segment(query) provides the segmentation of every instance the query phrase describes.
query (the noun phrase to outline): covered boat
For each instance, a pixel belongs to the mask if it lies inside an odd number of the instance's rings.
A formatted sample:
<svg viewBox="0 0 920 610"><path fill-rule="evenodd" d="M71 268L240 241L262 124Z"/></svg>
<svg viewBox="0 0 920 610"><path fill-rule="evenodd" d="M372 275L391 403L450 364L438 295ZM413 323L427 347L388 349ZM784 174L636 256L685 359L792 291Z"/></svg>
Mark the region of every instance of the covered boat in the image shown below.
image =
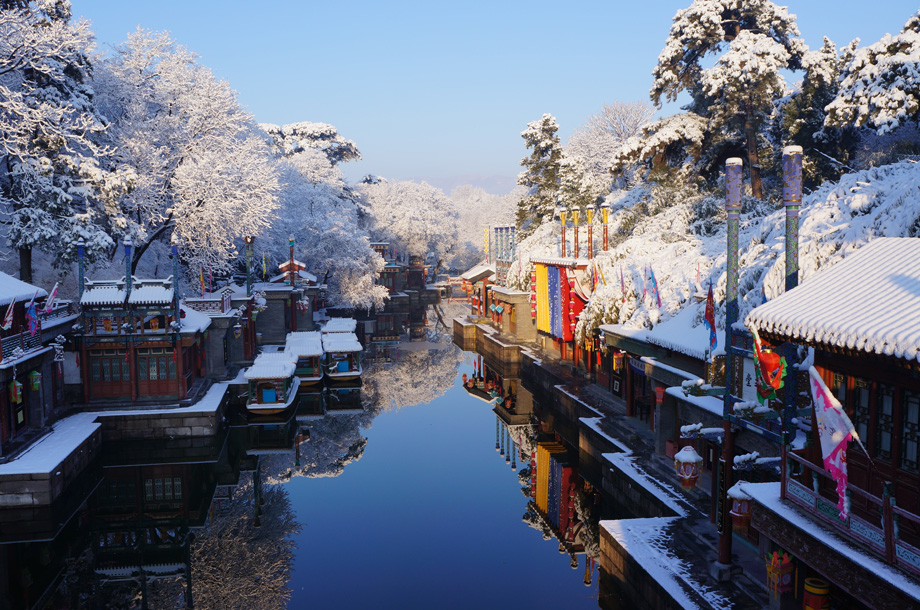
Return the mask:
<svg viewBox="0 0 920 610"><path fill-rule="evenodd" d="M325 371L329 381L343 381L359 379L362 371L361 364L361 353L363 349L355 334L348 332L334 332L330 333L323 333L322 340L325 357Z"/></svg>
<svg viewBox="0 0 920 610"><path fill-rule="evenodd" d="M301 391L308 386L315 385L323 379L323 348L321 332L313 331L288 333L286 340L285 351L295 362L295 375L300 379Z"/></svg>
<svg viewBox="0 0 920 610"><path fill-rule="evenodd" d="M246 407L250 413L263 415L277 413L285 410L294 405L301 379L295 376L295 363L287 352L283 352L261 353L243 375L248 382L249 396Z"/></svg>

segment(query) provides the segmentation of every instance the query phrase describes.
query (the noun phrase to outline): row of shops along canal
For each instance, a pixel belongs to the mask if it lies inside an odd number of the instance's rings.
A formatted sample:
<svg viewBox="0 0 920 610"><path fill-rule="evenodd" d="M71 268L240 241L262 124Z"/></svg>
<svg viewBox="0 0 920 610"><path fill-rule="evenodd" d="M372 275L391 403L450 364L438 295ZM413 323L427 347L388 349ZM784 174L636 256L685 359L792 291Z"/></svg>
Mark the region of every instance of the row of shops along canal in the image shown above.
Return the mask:
<svg viewBox="0 0 920 610"><path fill-rule="evenodd" d="M268 416L247 416L241 404L227 406L219 433L205 438L108 439L92 451L92 463L53 505L42 511L7 508L0 512L0 557L4 561L2 608L204 608L399 607L429 605L441 607L619 607L599 571L599 519L618 516L591 474L598 468L553 427L569 425L541 408L512 369L488 366L481 356L462 351L431 328L366 353L363 382L315 387L301 393L294 410Z"/></svg>

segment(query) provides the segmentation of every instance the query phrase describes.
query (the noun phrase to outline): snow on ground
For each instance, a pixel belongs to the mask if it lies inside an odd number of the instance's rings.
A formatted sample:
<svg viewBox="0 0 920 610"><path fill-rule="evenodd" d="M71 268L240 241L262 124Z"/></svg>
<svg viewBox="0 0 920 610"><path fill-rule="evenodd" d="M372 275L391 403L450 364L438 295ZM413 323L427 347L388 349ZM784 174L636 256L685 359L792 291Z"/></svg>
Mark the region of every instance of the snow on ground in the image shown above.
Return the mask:
<svg viewBox="0 0 920 610"><path fill-rule="evenodd" d="M28 449L7 464L0 464L0 476L39 473L51 473L102 425L97 421L102 417L123 416L138 416L156 414L182 415L213 414L219 406L228 386L227 382L213 385L205 395L196 403L187 407L166 408L162 407L153 409L79 413L63 419L53 425L52 431L31 445Z"/></svg>
<svg viewBox="0 0 920 610"><path fill-rule="evenodd" d="M723 198L695 196L669 206L652 199L647 190L640 188L607 196L613 207L610 226L611 246L607 252L600 251L601 228L594 232L597 243L595 260L603 277L583 313L575 333L578 338L603 324L616 324L620 335L625 330L650 331L649 340L697 358L708 349L708 335L703 324L703 297L712 281L720 341L724 330L726 278L726 228ZM915 202L920 192L920 164L907 161L844 175L839 182L825 184L803 198L799 232L799 282L805 285L816 272L845 258L877 237L914 237L920 217L920 208ZM752 309L785 292L785 212L779 203L745 199L740 226L739 319L743 320ZM560 226L557 222L542 225L518 246L519 262L512 265L508 284L520 290L530 291L530 258L559 257ZM662 300L659 308L650 279L653 270ZM639 212L636 205L644 201L649 213ZM571 243L573 229L567 228L567 243Z"/></svg>
<svg viewBox="0 0 920 610"><path fill-rule="evenodd" d="M780 497L781 490L779 482L761 483L751 483L741 482L741 490L757 502L800 530L806 535L812 537L892 584L920 602L920 583L887 565L875 556L864 551L856 545L845 540L831 528L807 517L787 502L783 502Z"/></svg>
<svg viewBox="0 0 920 610"><path fill-rule="evenodd" d="M668 550L670 535L668 530L676 525L677 517L609 521L601 521L600 525L638 562L654 581L664 588L681 607L686 609L700 608L687 593L687 589L698 592L713 608L732 608L731 601L719 594L704 587L691 576L687 567Z"/></svg>

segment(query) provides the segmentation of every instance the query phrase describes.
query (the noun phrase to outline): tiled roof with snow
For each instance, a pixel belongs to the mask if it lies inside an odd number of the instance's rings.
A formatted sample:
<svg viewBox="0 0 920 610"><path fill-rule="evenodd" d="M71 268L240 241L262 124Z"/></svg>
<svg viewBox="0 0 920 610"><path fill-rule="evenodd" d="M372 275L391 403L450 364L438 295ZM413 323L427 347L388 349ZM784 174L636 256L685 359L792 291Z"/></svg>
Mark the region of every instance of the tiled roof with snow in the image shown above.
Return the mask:
<svg viewBox="0 0 920 610"><path fill-rule="evenodd" d="M362 347L356 336L352 333L328 333L323 335L323 348L325 352L351 353L362 351Z"/></svg>
<svg viewBox="0 0 920 610"><path fill-rule="evenodd" d="M331 318L322 329L322 333L353 333L356 328L356 320L352 318Z"/></svg>
<svg viewBox="0 0 920 610"><path fill-rule="evenodd" d="M94 282L88 281L79 303L84 306L89 305L123 306L126 298L126 293L123 287L123 282L114 281L104 281Z"/></svg>
<svg viewBox="0 0 920 610"><path fill-rule="evenodd" d="M286 340L285 351L293 358L320 356L323 352L321 332L313 331L296 332L288 333Z"/></svg>
<svg viewBox="0 0 920 610"><path fill-rule="evenodd" d="M258 379L282 379L290 377L294 374L295 368L295 364L292 358L284 352L272 352L270 353L262 353L256 358L252 366L245 371L244 376L247 380Z"/></svg>
<svg viewBox="0 0 920 610"><path fill-rule="evenodd" d="M495 270L493 266L486 264L479 264L459 276L463 279L473 283L477 282L485 278L491 277L495 274Z"/></svg>
<svg viewBox="0 0 920 610"><path fill-rule="evenodd" d="M829 268L820 271L801 285L752 310L746 318L746 323L760 330L796 340L913 360L920 360L920 238L878 238Z"/></svg>
<svg viewBox="0 0 920 610"><path fill-rule="evenodd" d="M590 264L591 260L578 258L578 259L569 257L565 258L553 257L530 257L530 262L534 264L539 264L563 267L585 267Z"/></svg>
<svg viewBox="0 0 920 610"><path fill-rule="evenodd" d="M134 284L128 297L129 304L152 305L167 305L173 303L174 292L172 286L171 280L145 280L138 281Z"/></svg>
<svg viewBox="0 0 920 610"><path fill-rule="evenodd" d="M187 333L202 332L210 326L211 322L211 317L204 313L196 311L190 307L186 307L184 303L180 306L182 312L185 314L181 319L181 333Z"/></svg>
<svg viewBox="0 0 920 610"><path fill-rule="evenodd" d="M8 305L12 302L29 301L38 293L38 297L46 297L48 294L46 290L40 288L22 281L7 274L0 272L0 306L4 305Z"/></svg>

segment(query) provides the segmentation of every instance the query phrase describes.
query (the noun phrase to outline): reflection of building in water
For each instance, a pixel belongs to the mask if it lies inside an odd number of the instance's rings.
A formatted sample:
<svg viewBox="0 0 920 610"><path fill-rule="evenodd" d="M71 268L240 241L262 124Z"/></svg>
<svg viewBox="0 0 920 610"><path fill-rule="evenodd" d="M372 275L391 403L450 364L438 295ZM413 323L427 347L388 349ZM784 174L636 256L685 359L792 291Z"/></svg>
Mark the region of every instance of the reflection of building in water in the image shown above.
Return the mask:
<svg viewBox="0 0 920 610"><path fill-rule="evenodd" d="M226 434L191 447L188 443L167 440L126 442L107 453L103 482L90 500L93 566L101 584L120 583L135 583L146 600L148 583L158 579L184 579L186 604L192 605L191 559L190 550L194 529L203 526L208 517L217 477L217 471L231 469L227 463Z"/></svg>
<svg viewBox="0 0 920 610"><path fill-rule="evenodd" d="M584 555L584 585L592 585L599 551L598 529L600 497L591 484L580 477L577 456L551 434L541 433L539 427L533 424L531 415L514 414L496 405L496 431L495 448L514 471L521 466L518 478L525 496L530 498L522 520L542 533L544 539L555 538L559 544L559 551L570 555L572 569L578 568L581 563L578 556Z"/></svg>

